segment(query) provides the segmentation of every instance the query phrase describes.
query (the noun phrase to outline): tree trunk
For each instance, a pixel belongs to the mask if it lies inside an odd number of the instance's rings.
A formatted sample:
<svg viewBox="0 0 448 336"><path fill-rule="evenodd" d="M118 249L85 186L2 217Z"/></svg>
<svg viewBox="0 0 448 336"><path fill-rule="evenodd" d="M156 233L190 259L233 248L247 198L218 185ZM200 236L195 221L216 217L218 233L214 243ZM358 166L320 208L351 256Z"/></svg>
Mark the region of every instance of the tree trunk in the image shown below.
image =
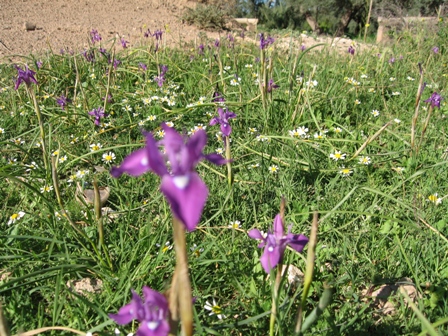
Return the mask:
<svg viewBox="0 0 448 336"><path fill-rule="evenodd" d="M342 16L337 27L335 35L338 37L340 37L344 35L345 30L350 22L353 11L353 8L348 8Z"/></svg>
<svg viewBox="0 0 448 336"><path fill-rule="evenodd" d="M317 21L312 15L311 12L307 11L305 14L305 17L307 22L310 26L313 32L319 34L321 33L321 30Z"/></svg>

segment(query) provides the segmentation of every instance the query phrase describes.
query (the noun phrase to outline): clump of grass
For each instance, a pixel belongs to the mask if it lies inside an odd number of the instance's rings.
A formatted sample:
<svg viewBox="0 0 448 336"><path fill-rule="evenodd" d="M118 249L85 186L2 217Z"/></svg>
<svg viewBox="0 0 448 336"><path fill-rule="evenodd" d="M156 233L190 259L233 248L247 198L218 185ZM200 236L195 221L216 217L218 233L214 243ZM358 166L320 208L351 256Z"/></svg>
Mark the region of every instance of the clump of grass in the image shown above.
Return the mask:
<svg viewBox="0 0 448 336"><path fill-rule="evenodd" d="M182 16L182 20L191 25L195 25L201 29L220 30L225 29L226 23L229 17L229 13L225 10L221 9L219 6L212 4L208 5L199 4L194 8L186 8L186 9Z"/></svg>

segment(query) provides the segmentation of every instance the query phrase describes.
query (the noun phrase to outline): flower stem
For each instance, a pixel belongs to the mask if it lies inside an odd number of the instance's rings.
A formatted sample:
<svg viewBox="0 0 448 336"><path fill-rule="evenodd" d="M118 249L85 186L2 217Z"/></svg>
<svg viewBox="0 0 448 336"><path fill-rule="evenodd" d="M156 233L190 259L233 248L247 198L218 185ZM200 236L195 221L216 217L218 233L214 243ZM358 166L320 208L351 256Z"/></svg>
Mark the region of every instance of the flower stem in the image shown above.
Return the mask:
<svg viewBox="0 0 448 336"><path fill-rule="evenodd" d="M188 263L185 232L185 227L179 219L173 217L173 222L174 240L176 255L175 282L173 281L174 288L171 289L171 295L175 295L175 300L170 300L171 302L178 301L180 314L180 318L182 325L182 335L187 336L193 335L193 312L191 286L188 271Z"/></svg>
<svg viewBox="0 0 448 336"><path fill-rule="evenodd" d="M419 143L416 149L415 154L417 155L422 144L424 136L426 132L433 109L433 106L430 106L427 117L425 121L425 123L423 127Z"/></svg>
<svg viewBox="0 0 448 336"><path fill-rule="evenodd" d="M33 90L27 85L26 87L29 95L30 95L33 101L34 107L38 120L38 122L40 131L41 149L42 147L44 166L47 173L48 173L49 166L46 148L45 141L45 132L43 123L42 119L42 115L38 104L34 90Z"/></svg>
<svg viewBox="0 0 448 336"><path fill-rule="evenodd" d="M233 183L233 176L231 164L231 157L230 144L230 140L229 136L226 136L225 139L225 152L227 163L226 162L227 167L227 171L228 183L230 187Z"/></svg>
<svg viewBox="0 0 448 336"><path fill-rule="evenodd" d="M306 266L301 303L298 310L298 314L296 326L295 333L299 333L302 329L303 315L309 291L312 281L315 262L315 252L317 241L318 219L318 213L314 212L313 216L313 220L311 230L308 247L307 261Z"/></svg>

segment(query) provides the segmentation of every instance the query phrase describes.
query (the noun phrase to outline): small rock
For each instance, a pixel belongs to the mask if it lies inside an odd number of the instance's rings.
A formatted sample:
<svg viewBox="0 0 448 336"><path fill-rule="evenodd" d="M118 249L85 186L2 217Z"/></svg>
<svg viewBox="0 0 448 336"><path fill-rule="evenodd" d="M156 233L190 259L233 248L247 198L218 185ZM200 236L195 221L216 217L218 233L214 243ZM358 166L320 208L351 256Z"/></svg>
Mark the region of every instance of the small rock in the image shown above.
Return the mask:
<svg viewBox="0 0 448 336"><path fill-rule="evenodd" d="M36 24L28 22L25 22L23 27L25 27L23 28L27 31L34 31L36 28Z"/></svg>
<svg viewBox="0 0 448 336"><path fill-rule="evenodd" d="M101 291L103 284L102 280L98 279L84 278L77 280L69 280L66 284L68 288L73 290L77 293L81 295L87 293L97 293Z"/></svg>

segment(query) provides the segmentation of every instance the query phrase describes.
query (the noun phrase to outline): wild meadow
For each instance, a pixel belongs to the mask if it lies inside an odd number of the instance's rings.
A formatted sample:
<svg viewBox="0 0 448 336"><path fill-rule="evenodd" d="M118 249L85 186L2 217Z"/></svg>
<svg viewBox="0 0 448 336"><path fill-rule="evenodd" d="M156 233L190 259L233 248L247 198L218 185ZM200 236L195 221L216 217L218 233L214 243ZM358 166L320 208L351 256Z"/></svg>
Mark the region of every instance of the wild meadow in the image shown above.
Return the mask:
<svg viewBox="0 0 448 336"><path fill-rule="evenodd" d="M300 34L241 36L233 32L213 42L204 38L172 49L164 46L164 31L146 32L145 45L129 47L135 41L103 40L100 32L91 31L89 49L24 56L14 63L0 63L1 218L0 251L0 301L7 326L0 335L6 336L48 327L46 335L159 335L179 333L203 335L375 335L446 334L448 330L448 199L447 170L448 160L447 25L441 21L438 35L402 33L392 44L382 46L353 44L349 50L302 44ZM279 39L286 41L287 48L278 46ZM281 275L282 265L291 270Z"/></svg>

